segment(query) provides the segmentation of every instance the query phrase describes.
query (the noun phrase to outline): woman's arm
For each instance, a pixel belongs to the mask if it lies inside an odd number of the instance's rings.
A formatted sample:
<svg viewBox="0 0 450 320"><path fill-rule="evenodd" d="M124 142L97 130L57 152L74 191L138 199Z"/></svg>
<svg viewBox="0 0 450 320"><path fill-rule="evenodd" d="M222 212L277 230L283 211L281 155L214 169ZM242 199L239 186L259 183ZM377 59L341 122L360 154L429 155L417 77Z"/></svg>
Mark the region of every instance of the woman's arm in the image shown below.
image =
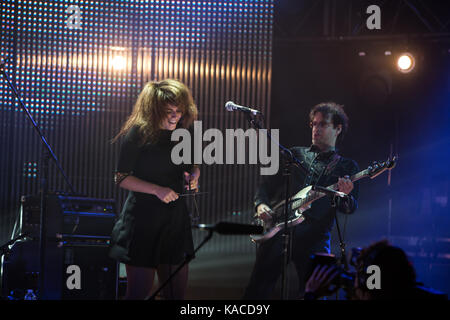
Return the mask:
<svg viewBox="0 0 450 320"><path fill-rule="evenodd" d="M129 175L122 179L118 184L122 188L132 191L144 193L154 195L158 197L162 202L168 203L177 199L178 199L178 194L170 188L160 186L143 180L131 175Z"/></svg>

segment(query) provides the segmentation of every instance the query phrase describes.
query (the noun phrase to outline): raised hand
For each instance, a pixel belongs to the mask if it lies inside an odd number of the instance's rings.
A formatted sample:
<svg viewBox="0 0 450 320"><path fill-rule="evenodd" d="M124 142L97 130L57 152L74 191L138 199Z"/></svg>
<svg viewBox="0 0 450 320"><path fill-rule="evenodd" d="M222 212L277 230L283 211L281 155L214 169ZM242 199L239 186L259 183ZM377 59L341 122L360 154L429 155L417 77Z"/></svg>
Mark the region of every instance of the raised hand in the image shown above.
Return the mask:
<svg viewBox="0 0 450 320"><path fill-rule="evenodd" d="M324 266L317 265L312 274L306 283L305 292L309 292L313 293L317 297L319 297L331 294L335 290L330 289L330 285L332 281L339 273L339 272L335 266L331 266L323 265Z"/></svg>
<svg viewBox="0 0 450 320"><path fill-rule="evenodd" d="M199 173L195 172L190 174L188 172L184 172L184 176L186 183L185 188L188 189L190 188L190 190L198 191L198 187Z"/></svg>

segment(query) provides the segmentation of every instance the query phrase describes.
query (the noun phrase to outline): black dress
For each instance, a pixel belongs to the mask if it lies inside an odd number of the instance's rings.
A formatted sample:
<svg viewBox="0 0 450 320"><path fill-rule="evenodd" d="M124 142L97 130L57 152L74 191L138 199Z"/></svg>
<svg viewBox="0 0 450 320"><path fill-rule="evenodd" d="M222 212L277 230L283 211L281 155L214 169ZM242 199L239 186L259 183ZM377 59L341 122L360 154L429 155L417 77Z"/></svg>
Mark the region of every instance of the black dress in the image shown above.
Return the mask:
<svg viewBox="0 0 450 320"><path fill-rule="evenodd" d="M129 191L125 204L112 231L110 250L110 257L126 264L141 267L155 268L159 265L164 264L176 265L182 262L185 256L194 254L190 218L184 196L167 204L161 201L157 196L138 192ZM137 127L133 127L124 138L120 150L117 172L127 175L132 175L143 180L171 189L178 193L182 193L184 188L184 171L190 172L192 165L174 165L171 160L171 150L175 143L170 140L172 131L166 130L161 130L159 138L156 143L139 146L139 136Z"/></svg>

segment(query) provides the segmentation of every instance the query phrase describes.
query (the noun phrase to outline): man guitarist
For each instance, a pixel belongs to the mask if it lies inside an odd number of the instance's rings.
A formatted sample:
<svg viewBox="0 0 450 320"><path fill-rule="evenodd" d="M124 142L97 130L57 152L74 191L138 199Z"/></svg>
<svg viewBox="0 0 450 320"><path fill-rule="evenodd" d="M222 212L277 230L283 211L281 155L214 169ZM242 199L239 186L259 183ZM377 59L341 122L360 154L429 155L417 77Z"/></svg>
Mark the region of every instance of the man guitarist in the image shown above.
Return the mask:
<svg viewBox="0 0 450 320"><path fill-rule="evenodd" d="M310 112L310 126L312 130L312 147L294 147L290 149L295 157L303 164L303 171L295 167L291 170L291 196L308 185L327 187L333 184L337 183L339 191L349 195L348 197L335 197L333 201L327 196L313 202L310 209L303 213L305 220L290 229L291 246L289 250L289 261L294 261L299 280L299 298L303 295L308 270L311 262L309 258L312 253L323 252L330 253L330 234L336 214L336 209L347 214L353 213L357 207L358 183L353 184L349 177L359 171L357 163L350 159L344 158L339 155L335 146L337 141L341 142L348 127L348 118L341 106L332 102L315 105ZM248 286L243 299L270 299L275 297L273 291L283 267L283 250L284 244L283 235L285 231L281 230L272 237L258 245L256 260ZM255 196L255 207L258 218L266 221L270 218L270 205L276 200L284 199L285 182L281 168L276 175L270 176L261 184Z"/></svg>

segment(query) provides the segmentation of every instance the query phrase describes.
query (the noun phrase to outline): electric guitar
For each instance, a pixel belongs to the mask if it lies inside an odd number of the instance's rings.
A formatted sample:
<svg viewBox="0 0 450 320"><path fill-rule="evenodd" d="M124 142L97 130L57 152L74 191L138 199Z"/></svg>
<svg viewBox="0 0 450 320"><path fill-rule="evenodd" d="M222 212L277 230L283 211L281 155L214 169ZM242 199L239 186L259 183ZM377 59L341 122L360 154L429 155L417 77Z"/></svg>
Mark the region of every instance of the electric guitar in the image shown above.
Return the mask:
<svg viewBox="0 0 450 320"><path fill-rule="evenodd" d="M337 191L338 187L336 183L325 188L321 187L308 186L302 189L289 199L288 221L286 226L292 227L303 222L305 218L303 212L311 208L312 203L328 194L332 193L338 196L343 196L344 194ZM282 230L285 224L285 199L275 205L269 213L271 218L264 220L256 217L256 224L263 226L264 230L263 234L259 235L251 235L250 237L253 242L260 243L265 241L271 238L281 230ZM375 162L366 169L350 177L350 181L354 182L366 177L373 179L385 171L393 169L395 166L397 161L397 157L393 157L393 158L381 163Z"/></svg>

